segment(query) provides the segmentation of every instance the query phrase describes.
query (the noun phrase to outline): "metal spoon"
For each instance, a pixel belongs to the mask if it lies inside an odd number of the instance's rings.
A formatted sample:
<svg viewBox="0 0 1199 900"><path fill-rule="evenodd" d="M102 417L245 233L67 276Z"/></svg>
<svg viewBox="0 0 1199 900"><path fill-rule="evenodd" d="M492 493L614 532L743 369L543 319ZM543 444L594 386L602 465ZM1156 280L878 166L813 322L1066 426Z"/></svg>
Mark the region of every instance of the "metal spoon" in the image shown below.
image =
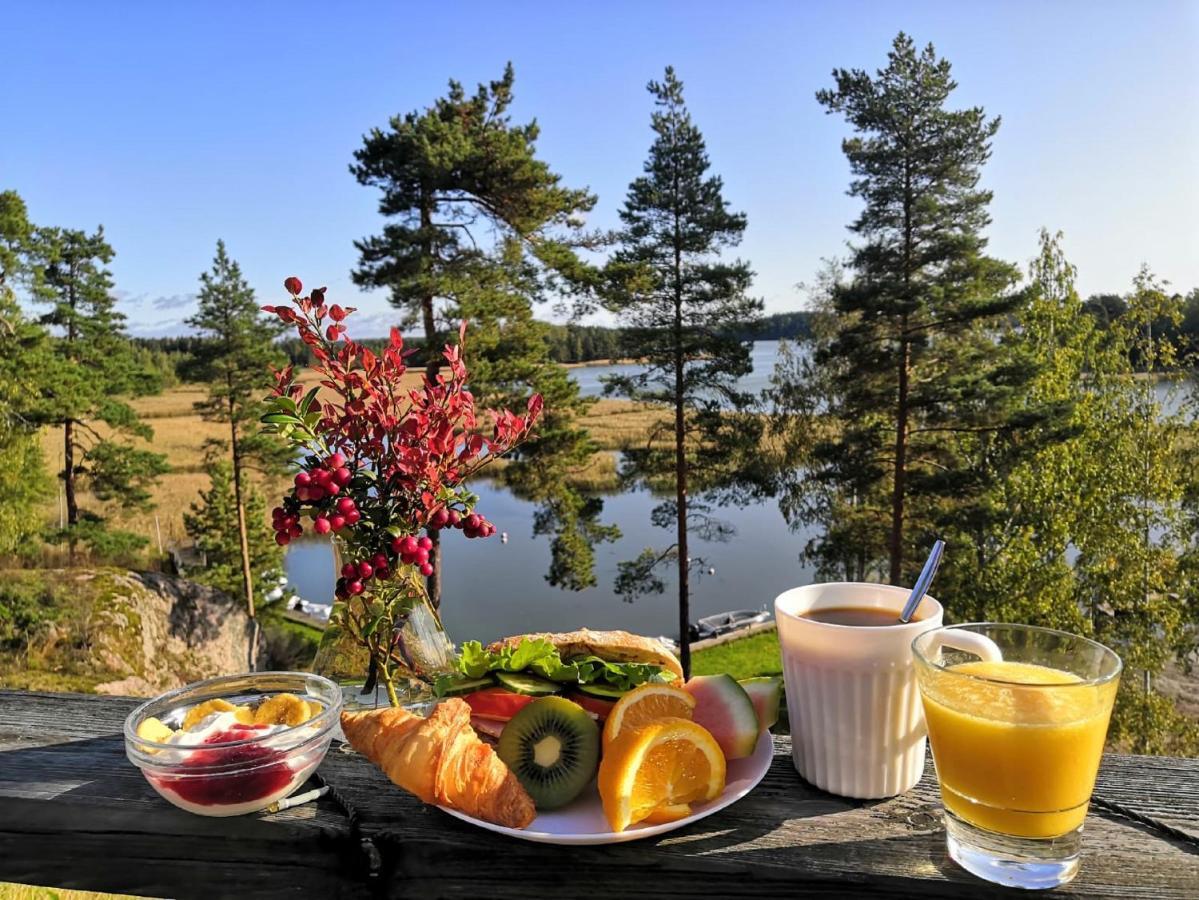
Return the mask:
<svg viewBox="0 0 1199 900"><path fill-rule="evenodd" d="M899 622L905 624L910 621L920 603L926 594L936 574L943 555L945 545L944 541L938 539L934 544L920 575L907 600L899 617Z"/></svg>

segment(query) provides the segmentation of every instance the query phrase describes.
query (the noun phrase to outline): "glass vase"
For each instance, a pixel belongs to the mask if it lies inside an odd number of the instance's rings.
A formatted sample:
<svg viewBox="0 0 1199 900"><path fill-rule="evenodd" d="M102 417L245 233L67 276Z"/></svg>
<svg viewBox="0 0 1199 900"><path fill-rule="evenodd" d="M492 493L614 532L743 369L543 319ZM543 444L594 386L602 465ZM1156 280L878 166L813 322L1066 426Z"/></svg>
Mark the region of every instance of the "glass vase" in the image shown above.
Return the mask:
<svg viewBox="0 0 1199 900"><path fill-rule="evenodd" d="M364 593L344 599L336 598L313 664L313 671L341 684L346 709L401 706L424 713L433 701L431 685L437 675L451 671L456 651L429 599L424 579L415 566L401 566L390 578L366 580ZM334 540L334 569L340 571L345 553L340 541Z"/></svg>

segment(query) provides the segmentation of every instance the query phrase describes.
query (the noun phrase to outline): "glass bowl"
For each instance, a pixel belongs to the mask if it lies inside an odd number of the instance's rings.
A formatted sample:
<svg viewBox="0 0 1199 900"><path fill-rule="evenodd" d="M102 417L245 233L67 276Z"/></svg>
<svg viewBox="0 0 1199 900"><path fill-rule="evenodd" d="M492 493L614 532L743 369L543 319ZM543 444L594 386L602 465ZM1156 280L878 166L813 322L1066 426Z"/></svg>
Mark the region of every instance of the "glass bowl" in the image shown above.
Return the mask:
<svg viewBox="0 0 1199 900"><path fill-rule="evenodd" d="M323 760L338 724L343 699L338 685L322 676L299 672L263 672L218 677L184 686L140 705L126 718L123 729L127 756L165 800L192 813L209 816L233 816L257 812L286 797L299 788ZM250 714L271 695L290 694L302 701L310 718L298 724L253 724ZM180 730L187 713L206 701L224 701L234 707L249 707L251 713L214 710L207 727L191 732L178 731L172 736L164 729ZM156 718L165 728L147 722ZM289 707L300 706L294 701L285 701ZM233 720L239 715L252 721ZM138 734L145 722L144 737Z"/></svg>

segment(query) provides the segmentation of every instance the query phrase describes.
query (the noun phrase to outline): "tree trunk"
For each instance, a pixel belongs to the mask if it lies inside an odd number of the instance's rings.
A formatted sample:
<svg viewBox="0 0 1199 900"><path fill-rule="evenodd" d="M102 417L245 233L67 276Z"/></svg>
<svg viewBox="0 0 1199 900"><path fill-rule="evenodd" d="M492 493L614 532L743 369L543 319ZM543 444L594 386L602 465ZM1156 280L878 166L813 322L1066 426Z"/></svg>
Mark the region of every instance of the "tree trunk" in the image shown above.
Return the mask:
<svg viewBox="0 0 1199 900"><path fill-rule="evenodd" d="M911 277L913 266L913 203L910 168L905 164L903 214L904 242L903 255L904 311L901 316L900 329L900 344L895 424L896 423L894 459L891 534L889 543L890 559L889 582L894 585L901 584L904 551L903 538L905 503L907 435L909 412L909 387L910 347L908 331L911 299Z"/></svg>
<svg viewBox="0 0 1199 900"><path fill-rule="evenodd" d="M687 523L687 473L685 440L686 436L683 382L684 370L682 315L681 258L678 223L676 214L675 241L675 314L674 320L675 428L675 455L677 538L679 590L678 602L680 659L684 680L690 677L689 567Z"/></svg>
<svg viewBox="0 0 1199 900"><path fill-rule="evenodd" d="M256 671L259 634L259 625L256 614L253 590L253 580L248 542L248 536L243 497L241 472L242 464L236 424L234 399L231 392L228 400L231 431L232 472L241 560L243 587L247 613L251 622L251 632L247 656L249 672Z"/></svg>
<svg viewBox="0 0 1199 900"><path fill-rule="evenodd" d="M76 493L76 475L74 457L74 420L67 418L64 424L64 464L62 476L63 480L67 515L68 536L68 563L73 566L75 562L76 544L76 538L74 528L78 523L79 511Z"/></svg>
<svg viewBox="0 0 1199 900"><path fill-rule="evenodd" d="M909 344L905 336L901 341L896 412L896 427L894 461L891 534L890 539L890 583L897 585L901 583L903 561L903 531L905 502L907 431L909 412ZM906 331L906 314L903 325Z"/></svg>
<svg viewBox="0 0 1199 900"><path fill-rule="evenodd" d="M433 294L429 293L421 298L421 304L427 360L426 374L429 381L434 381L439 373L441 358L436 345L436 325ZM428 535L433 544L429 552L429 562L433 570L426 580L427 595L435 611L440 607L442 579L439 531L429 530ZM420 206L420 220L422 231L422 258L431 266L433 261L432 228L432 204L431 191L423 185Z"/></svg>

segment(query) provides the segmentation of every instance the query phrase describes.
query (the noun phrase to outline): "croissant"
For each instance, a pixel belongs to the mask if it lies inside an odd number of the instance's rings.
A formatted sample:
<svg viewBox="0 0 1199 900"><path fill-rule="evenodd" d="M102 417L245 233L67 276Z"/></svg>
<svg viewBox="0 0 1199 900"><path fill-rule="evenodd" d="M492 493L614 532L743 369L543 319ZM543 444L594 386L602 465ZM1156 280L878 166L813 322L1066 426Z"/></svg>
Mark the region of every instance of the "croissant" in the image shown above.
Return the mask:
<svg viewBox="0 0 1199 900"><path fill-rule="evenodd" d="M341 713L341 724L348 743L378 766L394 783L428 803L457 809L473 817L507 827L526 828L536 815L532 799L492 748L480 740L470 724L470 708L463 700L452 698L440 703L427 719L398 707Z"/></svg>

